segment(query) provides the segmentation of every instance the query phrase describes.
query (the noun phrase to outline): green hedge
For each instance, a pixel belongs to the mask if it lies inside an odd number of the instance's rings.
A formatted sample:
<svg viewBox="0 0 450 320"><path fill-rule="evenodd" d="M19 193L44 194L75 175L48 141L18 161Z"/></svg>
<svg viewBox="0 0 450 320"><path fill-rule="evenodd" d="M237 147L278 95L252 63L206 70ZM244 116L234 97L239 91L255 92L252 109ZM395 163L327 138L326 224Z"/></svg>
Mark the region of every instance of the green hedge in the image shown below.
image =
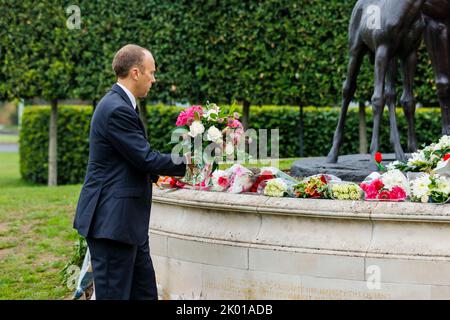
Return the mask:
<svg viewBox="0 0 450 320"><path fill-rule="evenodd" d="M167 103L174 101L188 101L194 103L208 99L220 103L231 103L235 100L245 100L254 105L262 104L332 106L339 104L348 62L348 25L356 0L199 0L194 2L190 0L154 0L140 1L118 0L77 1L81 14L81 28L71 30L66 27L66 9L71 2L66 0L34 1L30 0L14 1L0 0L2 11L0 19L0 34L0 97L27 98L42 96L48 100L66 97L99 100L114 80L111 64L115 52L125 43L136 43L148 48L155 54L158 81L149 96L149 100ZM422 44L419 56L419 64L414 86L418 102L428 106L437 106L434 77L428 54ZM366 58L358 80L357 101L370 101L373 91L373 67Z"/></svg>
<svg viewBox="0 0 450 320"><path fill-rule="evenodd" d="M72 184L79 183L83 181L86 169L89 149L88 138L90 121L92 113L92 108L84 107L65 106L58 109L58 116L57 123L58 129L57 134L58 158L57 156L58 170L58 184ZM48 173L48 147L50 107L27 107L24 111L22 121L22 126L19 139L20 145L20 169L22 177L26 180L37 183L47 183Z"/></svg>
<svg viewBox="0 0 450 320"><path fill-rule="evenodd" d="M85 107L61 106L58 113L58 184L81 183L84 179L88 156L88 142L89 126L93 108ZM26 180L37 183L47 183L48 128L50 112L50 107L27 107L24 112L23 121L20 137L20 168L22 177ZM252 108L250 122L252 128L280 129L280 158L298 157L299 147L299 108L290 107L264 106ZM306 156L324 156L329 151L339 112L338 108L319 108L309 107L304 109L304 134L305 140L304 151ZM158 105L148 107L148 124L149 140L154 149L164 152L170 152L172 145L168 144L172 130L178 114L181 108ZM439 109L418 109L416 116L416 125L419 144L430 143L436 140L440 135L441 129ZM358 141L359 134L358 115L357 109L350 109L347 120L345 141L341 150L341 154L358 153L359 148ZM392 152L389 144L388 119L385 111L381 135L382 145L381 152ZM406 121L400 108L398 114L398 122L403 146L406 146ZM372 121L367 121L368 139L370 141ZM371 119L371 111L367 108L367 119Z"/></svg>

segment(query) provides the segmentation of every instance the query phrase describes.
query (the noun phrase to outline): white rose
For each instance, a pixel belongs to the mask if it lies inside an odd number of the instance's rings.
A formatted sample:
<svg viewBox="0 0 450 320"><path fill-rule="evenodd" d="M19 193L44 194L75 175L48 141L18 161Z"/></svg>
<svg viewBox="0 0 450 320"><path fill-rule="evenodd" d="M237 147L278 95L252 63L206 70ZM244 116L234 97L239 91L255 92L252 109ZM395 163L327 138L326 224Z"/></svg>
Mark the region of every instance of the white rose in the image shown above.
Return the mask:
<svg viewBox="0 0 450 320"><path fill-rule="evenodd" d="M191 125L189 129L190 129L189 135L193 137L195 137L199 134L202 134L205 130L205 129L201 121L194 121Z"/></svg>
<svg viewBox="0 0 450 320"><path fill-rule="evenodd" d="M431 182L430 177L428 174L424 174L419 177L411 182L411 185L412 193L415 198L420 198L423 202L423 199L427 198L427 200L430 193L429 186Z"/></svg>
<svg viewBox="0 0 450 320"><path fill-rule="evenodd" d="M207 138L208 140L219 144L222 143L222 133L219 129L214 126L213 126L209 128L207 132Z"/></svg>

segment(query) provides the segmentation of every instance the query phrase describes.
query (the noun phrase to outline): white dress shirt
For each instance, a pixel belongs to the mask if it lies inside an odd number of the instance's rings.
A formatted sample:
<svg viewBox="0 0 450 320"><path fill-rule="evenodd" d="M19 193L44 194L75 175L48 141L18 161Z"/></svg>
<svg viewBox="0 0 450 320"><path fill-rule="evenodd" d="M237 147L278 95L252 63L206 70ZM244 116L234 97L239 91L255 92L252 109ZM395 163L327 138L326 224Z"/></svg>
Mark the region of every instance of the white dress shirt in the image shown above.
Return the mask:
<svg viewBox="0 0 450 320"><path fill-rule="evenodd" d="M134 108L135 109L136 109L137 103L136 104L136 99L130 91L123 85L117 82L117 83L125 92L129 98Z"/></svg>

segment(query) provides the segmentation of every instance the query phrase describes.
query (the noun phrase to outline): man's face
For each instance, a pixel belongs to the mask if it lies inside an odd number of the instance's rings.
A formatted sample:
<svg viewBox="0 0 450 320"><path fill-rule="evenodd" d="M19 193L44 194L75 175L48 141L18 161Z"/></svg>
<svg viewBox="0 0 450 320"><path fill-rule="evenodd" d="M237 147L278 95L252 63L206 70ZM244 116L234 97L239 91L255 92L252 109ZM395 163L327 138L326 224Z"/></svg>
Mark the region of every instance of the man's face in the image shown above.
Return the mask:
<svg viewBox="0 0 450 320"><path fill-rule="evenodd" d="M138 75L136 83L136 91L138 98L142 98L146 97L149 91L152 86L152 84L156 82L155 75L155 63L154 59L151 54L146 50L143 62L143 69L138 71Z"/></svg>

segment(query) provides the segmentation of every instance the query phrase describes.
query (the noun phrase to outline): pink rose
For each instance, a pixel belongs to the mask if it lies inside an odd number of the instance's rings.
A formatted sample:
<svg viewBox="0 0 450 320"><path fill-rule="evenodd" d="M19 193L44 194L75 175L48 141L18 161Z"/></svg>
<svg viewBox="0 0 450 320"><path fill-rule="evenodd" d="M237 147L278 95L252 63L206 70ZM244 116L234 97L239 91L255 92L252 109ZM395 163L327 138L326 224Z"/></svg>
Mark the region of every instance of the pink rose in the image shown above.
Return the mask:
<svg viewBox="0 0 450 320"><path fill-rule="evenodd" d="M407 197L406 193L404 189L398 186L394 186L396 187L393 187L390 193L390 199L399 200L404 199Z"/></svg>
<svg viewBox="0 0 450 320"><path fill-rule="evenodd" d="M381 192L380 193L378 198L381 199L386 200L391 199L391 195L389 191L387 190L385 190Z"/></svg>
<svg viewBox="0 0 450 320"><path fill-rule="evenodd" d="M243 128L243 127L242 123L238 120L230 118L228 121L227 126L231 127L232 128Z"/></svg>
<svg viewBox="0 0 450 320"><path fill-rule="evenodd" d="M182 111L179 115L176 122L176 126L182 126L191 125L195 118L196 111L201 118L203 114L203 110L202 106L197 105L195 106L191 106L191 107L187 109Z"/></svg>
<svg viewBox="0 0 450 320"><path fill-rule="evenodd" d="M220 186L224 188L228 186L229 182L227 178L225 177L219 177L218 182L219 186Z"/></svg>
<svg viewBox="0 0 450 320"><path fill-rule="evenodd" d="M368 199L376 199L378 195L378 190L376 189L376 185L373 183L369 184L363 183L361 183L360 187L362 188L365 193L365 198Z"/></svg>

